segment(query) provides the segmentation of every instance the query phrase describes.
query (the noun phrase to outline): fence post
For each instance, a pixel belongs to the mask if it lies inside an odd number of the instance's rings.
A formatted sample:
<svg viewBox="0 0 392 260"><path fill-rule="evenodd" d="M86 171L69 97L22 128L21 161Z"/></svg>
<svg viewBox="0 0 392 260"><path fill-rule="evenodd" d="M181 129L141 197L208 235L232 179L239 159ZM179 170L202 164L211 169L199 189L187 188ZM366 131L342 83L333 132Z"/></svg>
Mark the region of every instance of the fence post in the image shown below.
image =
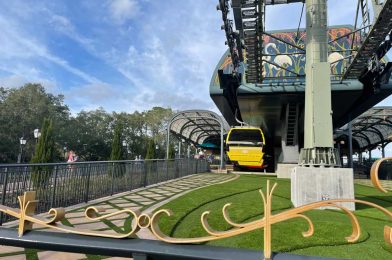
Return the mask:
<svg viewBox="0 0 392 260"><path fill-rule="evenodd" d="M6 195L8 180L8 167L6 167L4 171L5 171L4 178L3 187L1 203L3 205L5 205ZM3 212L1 212L0 215L0 226L2 225L3 221Z"/></svg>
<svg viewBox="0 0 392 260"><path fill-rule="evenodd" d="M112 174L111 179L111 197L114 193L114 180L115 168L115 164L113 161L112 166L111 176Z"/></svg>
<svg viewBox="0 0 392 260"><path fill-rule="evenodd" d="M155 166L156 172L156 183L159 183L160 182L159 177L159 162L160 161L156 160L156 168Z"/></svg>
<svg viewBox="0 0 392 260"><path fill-rule="evenodd" d="M170 180L169 179L169 159L164 160L166 161L166 181Z"/></svg>
<svg viewBox="0 0 392 260"><path fill-rule="evenodd" d="M135 166L134 168L134 164L131 160L131 162L128 162L129 167L130 171L129 169L130 186L130 191L132 190L133 182L132 175L134 175L133 173Z"/></svg>
<svg viewBox="0 0 392 260"><path fill-rule="evenodd" d="M190 159L188 156L187 163L188 167L187 171L187 175L190 175L191 173L190 167L191 169L190 163Z"/></svg>
<svg viewBox="0 0 392 260"><path fill-rule="evenodd" d="M196 159L196 163L195 172L197 175L198 171L198 161L200 160Z"/></svg>
<svg viewBox="0 0 392 260"><path fill-rule="evenodd" d="M57 181L58 167L56 164L54 171L55 171L54 174L54 178L53 191L52 193L51 208L55 207L54 206L56 193L57 183Z"/></svg>
<svg viewBox="0 0 392 260"><path fill-rule="evenodd" d="M147 185L147 177L148 171L147 162L148 161L144 160L144 165L143 163L144 169L144 187L148 186Z"/></svg>
<svg viewBox="0 0 392 260"><path fill-rule="evenodd" d="M91 167L91 163L89 163L88 166L87 178L86 187L85 196L84 200L86 204L87 203L89 199L89 195L90 179Z"/></svg>
<svg viewBox="0 0 392 260"><path fill-rule="evenodd" d="M179 173L180 175L179 171L180 173L179 166L179 161L182 159L177 159L175 162L175 175L174 179L179 178Z"/></svg>

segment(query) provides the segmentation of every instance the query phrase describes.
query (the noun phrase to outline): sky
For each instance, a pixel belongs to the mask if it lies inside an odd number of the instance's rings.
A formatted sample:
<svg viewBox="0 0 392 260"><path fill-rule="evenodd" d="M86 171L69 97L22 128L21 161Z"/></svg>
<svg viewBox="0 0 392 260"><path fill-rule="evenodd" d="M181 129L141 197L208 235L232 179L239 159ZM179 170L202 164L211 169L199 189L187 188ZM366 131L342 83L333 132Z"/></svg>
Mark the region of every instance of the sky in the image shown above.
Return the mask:
<svg viewBox="0 0 392 260"><path fill-rule="evenodd" d="M0 86L11 87L18 87L28 82L40 83L44 85L49 93L64 94L66 103L73 114L83 110L90 110L102 107L108 111L126 112L143 111L156 106L170 107L176 110L193 109L206 109L218 111L209 95L209 85L213 70L226 49L224 32L219 29L222 23L221 13L216 10L217 0L62 0L15 0L0 2ZM297 28L302 5L302 3L269 7L267 11L266 29L271 30ZM356 0L329 0L329 25L353 24L355 15Z"/></svg>

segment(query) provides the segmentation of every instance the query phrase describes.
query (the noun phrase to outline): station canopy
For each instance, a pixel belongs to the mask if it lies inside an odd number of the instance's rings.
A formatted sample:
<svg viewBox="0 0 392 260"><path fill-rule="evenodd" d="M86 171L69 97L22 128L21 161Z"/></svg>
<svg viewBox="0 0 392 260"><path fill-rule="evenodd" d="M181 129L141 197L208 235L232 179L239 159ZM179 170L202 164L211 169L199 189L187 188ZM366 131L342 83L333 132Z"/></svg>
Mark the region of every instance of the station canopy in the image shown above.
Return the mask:
<svg viewBox="0 0 392 260"><path fill-rule="evenodd" d="M380 145L385 145L392 141L392 107L375 107L370 109L352 121L352 137L357 143L361 151L367 150L371 150L375 148ZM343 138L348 136L348 125L345 125L336 132L335 139L337 142Z"/></svg>
<svg viewBox="0 0 392 260"><path fill-rule="evenodd" d="M211 139L215 137L220 139L221 131L221 124L223 128L223 133L227 133L230 128L228 124L224 118L215 113L211 111L205 110L188 110L180 112L174 115L169 123L169 131L177 137L195 145L201 145L206 141Z"/></svg>

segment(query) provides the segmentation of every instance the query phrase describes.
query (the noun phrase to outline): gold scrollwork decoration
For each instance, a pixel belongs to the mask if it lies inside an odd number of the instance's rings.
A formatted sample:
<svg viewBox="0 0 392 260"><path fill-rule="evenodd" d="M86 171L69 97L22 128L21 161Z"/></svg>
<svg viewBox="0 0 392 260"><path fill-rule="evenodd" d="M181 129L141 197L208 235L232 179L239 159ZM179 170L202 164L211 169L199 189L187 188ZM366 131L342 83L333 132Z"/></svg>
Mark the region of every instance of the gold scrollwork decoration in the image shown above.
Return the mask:
<svg viewBox="0 0 392 260"><path fill-rule="evenodd" d="M361 200L351 199L337 199L321 201L290 209L276 214L272 214L272 195L277 186L276 182L270 190L270 182L268 180L266 192L260 190L260 194L264 204L264 218L247 223L237 223L232 220L228 213L228 208L232 205L229 203L224 205L222 209L223 216L226 222L234 228L224 231L214 230L209 224L207 219L210 212L206 210L201 216L201 223L208 236L192 238L177 238L168 236L161 231L158 224L160 218L165 215L170 217L172 214L171 210L162 209L158 211L152 216L151 223L151 230L158 239L170 243L185 244L192 243L199 243L231 237L258 229L264 228L264 255L265 259L270 259L272 254L271 243L271 231L272 225L284 221L295 218L303 218L308 224L308 230L301 233L305 237L309 237L313 235L314 231L314 227L313 223L309 217L302 214L308 211L322 207L333 207L342 210L350 219L352 227L352 233L345 238L347 242L352 243L358 241L361 231L357 217L348 209L338 204L344 202L351 202L363 204L373 207L381 211L392 220L392 213L380 206L373 203ZM384 231L384 236L385 240L388 244L392 244L392 230L390 226L385 226Z"/></svg>
<svg viewBox="0 0 392 260"><path fill-rule="evenodd" d="M85 230L63 225L59 222L65 217L65 209L52 209L48 212L51 217L45 218L34 216L35 209L38 202L35 198L35 192L27 192L22 196L18 196L20 209L16 209L0 205L0 211L19 219L18 233L21 237L26 230L31 230L33 224L38 224L48 228L52 228L61 231L76 234L101 237L116 238L123 238L133 236L142 228L150 228L155 237L160 240L166 242L179 244L198 243L216 240L235 236L259 229L264 229L264 255L265 259L270 259L272 254L271 241L272 225L284 221L295 218L300 218L305 220L308 225L308 229L302 233L303 237L311 237L314 233L314 225L311 219L302 213L322 207L332 207L343 211L347 215L351 222L352 228L351 234L345 238L347 242L352 243L357 242L361 234L361 230L357 217L348 209L338 204L339 203L349 202L358 203L370 206L379 210L392 220L392 213L386 209L376 204L366 201L354 199L335 199L316 202L283 211L276 214L272 213L272 203L273 193L277 186L277 182L270 188L270 182L267 181L266 191L259 190L264 208L264 216L260 219L246 223L237 223L231 219L227 209L232 205L229 203L225 204L222 209L224 219L232 228L224 231L216 230L210 226L208 221L209 211L203 212L200 218L203 229L209 234L203 237L183 238L171 237L165 234L160 230L159 223L159 219L164 216L170 217L173 213L170 210L164 209L159 210L153 214L141 213L135 210L127 209L120 210L112 213L103 214L104 209L97 207L88 207L85 211L85 217L92 221L98 221L110 218L122 214L127 214L133 218L132 226L130 231L123 234ZM389 226L384 226L384 240L390 245L392 245L392 228Z"/></svg>
<svg viewBox="0 0 392 260"><path fill-rule="evenodd" d="M140 228L137 222L133 223L130 231L123 234L112 232L93 231L84 229L80 229L76 227L71 227L61 224L61 220L63 220L65 216L65 210L62 208L51 208L48 213L50 217L48 218L34 216L36 206L38 202L35 198L36 194L33 190L28 192L25 192L23 196L18 196L20 209L14 209L0 204L0 211L13 217L19 219L18 234L20 237L27 231L33 229L33 224L37 224L44 227L58 230L63 232L83 235L112 238L124 238L129 237L137 233ZM140 214L138 211L129 209L120 210L112 213L99 215L101 213L105 211L105 209L97 207L88 207L85 211L86 218L92 221L97 221L124 214L128 214L138 220Z"/></svg>
<svg viewBox="0 0 392 260"><path fill-rule="evenodd" d="M383 188L379 179L378 172L381 165L384 161L392 160L392 157L385 157L387 158L382 158L377 160L373 163L370 171L370 175L372 183L377 189L385 193L389 192L384 188Z"/></svg>

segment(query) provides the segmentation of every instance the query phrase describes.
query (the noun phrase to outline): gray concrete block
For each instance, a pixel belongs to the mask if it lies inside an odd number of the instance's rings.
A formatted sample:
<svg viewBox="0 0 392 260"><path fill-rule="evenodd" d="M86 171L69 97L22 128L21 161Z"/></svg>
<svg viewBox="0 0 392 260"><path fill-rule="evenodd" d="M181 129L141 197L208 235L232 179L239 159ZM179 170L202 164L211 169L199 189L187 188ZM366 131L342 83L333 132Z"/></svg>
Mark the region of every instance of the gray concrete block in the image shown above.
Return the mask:
<svg viewBox="0 0 392 260"><path fill-rule="evenodd" d="M292 170L294 167L298 167L298 165L297 163L293 164L283 163L278 163L277 165L277 169L276 174L277 172L277 178L286 178L290 179L291 178L291 174Z"/></svg>
<svg viewBox="0 0 392 260"><path fill-rule="evenodd" d="M354 190L353 169L345 168L330 168L302 167L298 166L293 169L291 175L291 200L295 207L300 206L314 202L331 199L354 199ZM351 210L355 210L355 203L339 203L338 205L343 206ZM337 208L327 207L333 209Z"/></svg>

